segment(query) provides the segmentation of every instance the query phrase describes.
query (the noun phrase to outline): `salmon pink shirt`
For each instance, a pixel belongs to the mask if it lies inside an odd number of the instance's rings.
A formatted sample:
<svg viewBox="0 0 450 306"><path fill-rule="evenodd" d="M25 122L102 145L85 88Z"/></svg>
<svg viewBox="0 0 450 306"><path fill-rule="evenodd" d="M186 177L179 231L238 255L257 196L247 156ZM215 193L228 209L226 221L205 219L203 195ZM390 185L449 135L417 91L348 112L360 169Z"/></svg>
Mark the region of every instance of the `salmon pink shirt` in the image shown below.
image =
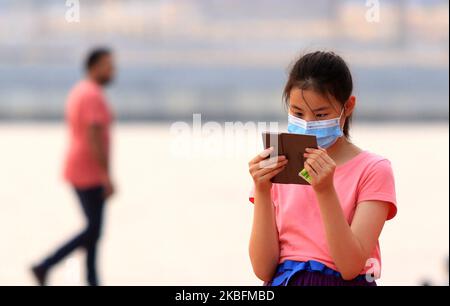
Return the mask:
<svg viewBox="0 0 450 306"><path fill-rule="evenodd" d="M88 141L88 127L92 125L98 125L102 127L103 134L101 140L103 145L107 152L109 158L110 134L111 113L101 87L91 80L82 80L74 87L69 94L66 105L66 120L69 130L69 147L66 154L64 170L64 176L67 181L77 188L86 188L98 186L104 184L107 174L101 167L91 151Z"/></svg>
<svg viewBox="0 0 450 306"><path fill-rule="evenodd" d="M280 254L279 263L289 260L298 261L314 260L322 263L334 270L338 271L329 250L319 207L314 191L310 185L284 184L273 184L271 191L279 239ZM394 178L389 160L368 151L363 151L347 162L336 167L334 178L334 185L346 220L351 224L357 206L363 201L381 201L389 203L390 208L387 220L391 219L395 216L397 211ZM381 259L379 242L372 252L370 264L359 274L374 273L377 279L381 272ZM250 195L250 201L254 202L253 189Z"/></svg>

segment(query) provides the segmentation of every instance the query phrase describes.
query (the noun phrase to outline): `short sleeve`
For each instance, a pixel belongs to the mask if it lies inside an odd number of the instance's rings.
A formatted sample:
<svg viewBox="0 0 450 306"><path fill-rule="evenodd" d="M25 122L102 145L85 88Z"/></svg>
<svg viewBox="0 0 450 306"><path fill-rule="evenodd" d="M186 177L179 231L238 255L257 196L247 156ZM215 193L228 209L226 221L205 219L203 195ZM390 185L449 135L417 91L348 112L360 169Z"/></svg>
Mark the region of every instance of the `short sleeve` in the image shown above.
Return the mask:
<svg viewBox="0 0 450 306"><path fill-rule="evenodd" d="M89 94L84 97L83 106L83 118L86 124L90 125L95 124L104 125L108 123L109 118L108 114L103 97L99 94Z"/></svg>
<svg viewBox="0 0 450 306"><path fill-rule="evenodd" d="M390 161L386 159L378 161L368 168L359 185L357 197L357 203L360 203L364 201L382 201L390 204L390 208L387 219L388 220L392 219L397 213L397 206L394 177Z"/></svg>

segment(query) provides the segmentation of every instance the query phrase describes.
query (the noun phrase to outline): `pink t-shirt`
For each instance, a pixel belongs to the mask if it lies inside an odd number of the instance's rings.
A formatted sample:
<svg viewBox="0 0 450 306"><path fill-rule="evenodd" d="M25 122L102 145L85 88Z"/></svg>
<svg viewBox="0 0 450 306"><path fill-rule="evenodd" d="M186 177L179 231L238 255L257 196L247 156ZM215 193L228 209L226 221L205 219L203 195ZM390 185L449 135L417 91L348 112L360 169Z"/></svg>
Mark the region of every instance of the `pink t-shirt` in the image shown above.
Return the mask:
<svg viewBox="0 0 450 306"><path fill-rule="evenodd" d="M103 184L107 175L93 155L89 146L87 130L89 126L95 124L103 127L102 140L109 156L109 132L111 120L111 113L100 86L94 82L89 80L83 80L76 85L69 94L66 106L66 119L69 129L69 147L66 156L64 171L64 176L66 180L76 187L81 188L93 187Z"/></svg>
<svg viewBox="0 0 450 306"><path fill-rule="evenodd" d="M280 256L279 263L289 260L300 261L314 260L320 262L333 269L337 270L329 251L319 207L314 191L310 185L284 184L273 184L271 192L276 218L276 224L279 235ZM397 213L394 177L389 160L368 151L364 151L342 165L336 167L334 178L334 183L346 220L351 224L356 207L361 202L371 200L384 201L390 203L390 209L387 219L392 219ZM375 259L360 273L364 275L366 271L373 272L379 277L381 270L381 257L378 241L371 258ZM250 195L250 201L253 202L253 189Z"/></svg>

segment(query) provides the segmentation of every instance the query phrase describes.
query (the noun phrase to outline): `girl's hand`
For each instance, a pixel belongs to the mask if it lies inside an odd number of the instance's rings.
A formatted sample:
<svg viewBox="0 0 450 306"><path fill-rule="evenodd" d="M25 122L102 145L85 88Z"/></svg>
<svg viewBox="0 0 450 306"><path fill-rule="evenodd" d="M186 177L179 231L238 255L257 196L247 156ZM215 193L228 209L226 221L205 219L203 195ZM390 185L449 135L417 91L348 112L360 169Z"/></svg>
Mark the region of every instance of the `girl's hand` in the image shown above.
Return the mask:
<svg viewBox="0 0 450 306"><path fill-rule="evenodd" d="M325 149L319 147L319 149L307 148L304 156L306 159L304 166L308 173L311 177L311 184L313 188L316 192L321 192L331 190L334 188L334 183L333 179L336 166L335 162L330 158Z"/></svg>
<svg viewBox="0 0 450 306"><path fill-rule="evenodd" d="M255 190L266 191L270 191L272 184L270 180L284 169L288 161L285 156L278 156L266 159L273 151L275 148L271 147L263 151L249 162L249 171L253 179L255 186Z"/></svg>

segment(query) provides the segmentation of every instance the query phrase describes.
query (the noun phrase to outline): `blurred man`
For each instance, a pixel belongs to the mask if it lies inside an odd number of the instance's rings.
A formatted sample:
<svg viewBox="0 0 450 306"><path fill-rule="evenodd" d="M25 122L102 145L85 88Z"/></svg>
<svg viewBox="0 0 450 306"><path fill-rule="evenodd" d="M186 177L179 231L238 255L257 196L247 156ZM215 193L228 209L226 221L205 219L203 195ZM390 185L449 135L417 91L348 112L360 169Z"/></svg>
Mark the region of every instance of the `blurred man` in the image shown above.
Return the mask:
<svg viewBox="0 0 450 306"><path fill-rule="evenodd" d="M103 210L105 202L114 192L109 169L109 160L110 126L112 118L109 106L103 93L103 88L114 79L114 66L112 54L108 49L95 49L88 56L85 63L86 75L85 79L76 84L69 94L66 106L66 120L70 131L69 135L70 143L66 158L64 173L65 178L73 187L78 198L87 221L86 228L54 253L32 269L33 274L40 285L45 285L48 273L52 267L80 246L86 250L87 283L94 286L99 284L96 269L96 255L97 243L101 233Z"/></svg>

